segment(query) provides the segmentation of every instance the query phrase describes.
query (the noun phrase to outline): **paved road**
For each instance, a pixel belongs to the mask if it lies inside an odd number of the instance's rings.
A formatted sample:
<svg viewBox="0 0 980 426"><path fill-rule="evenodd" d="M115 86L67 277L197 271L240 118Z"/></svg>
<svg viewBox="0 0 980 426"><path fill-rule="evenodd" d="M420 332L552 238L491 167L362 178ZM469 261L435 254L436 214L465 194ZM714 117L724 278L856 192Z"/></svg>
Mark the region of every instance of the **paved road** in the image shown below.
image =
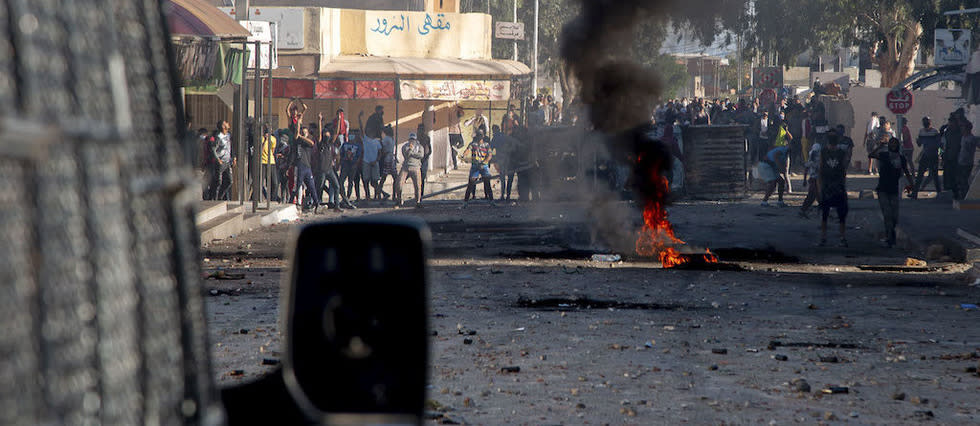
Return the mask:
<svg viewBox="0 0 980 426"><path fill-rule="evenodd" d="M647 259L628 257L619 263L590 262L591 223L638 220L628 203L616 203L601 214L570 202L491 207L477 203L462 211L457 201L433 201L423 210L360 209L343 215L409 214L423 217L434 230L434 256L430 265L431 352L429 407L434 422L449 420L477 424L619 424L734 423L739 424L846 421L862 424L903 424L933 419L942 424L980 423L980 379L974 372L980 358L980 311L961 309L960 303L980 303L980 288L968 285L963 275L969 265L933 262L918 271L900 271L908 256L922 256L913 249L884 249L876 244L880 227L875 199L852 200L848 248L815 247L819 221L799 219L794 208L760 208L757 197L737 202L679 202L669 209L679 237L694 247L707 247L724 254L722 268L666 270ZM246 272L242 280L208 280L206 286L219 294L208 299L217 378L228 385L263 373L262 359L280 356L276 306L283 262L280 256L290 227L280 225L205 246L207 269ZM331 213L302 219L336 219L342 215ZM823 393L834 387L847 389L847 393ZM473 330L476 335L461 335L458 330ZM787 198L798 205L800 194Z"/></svg>

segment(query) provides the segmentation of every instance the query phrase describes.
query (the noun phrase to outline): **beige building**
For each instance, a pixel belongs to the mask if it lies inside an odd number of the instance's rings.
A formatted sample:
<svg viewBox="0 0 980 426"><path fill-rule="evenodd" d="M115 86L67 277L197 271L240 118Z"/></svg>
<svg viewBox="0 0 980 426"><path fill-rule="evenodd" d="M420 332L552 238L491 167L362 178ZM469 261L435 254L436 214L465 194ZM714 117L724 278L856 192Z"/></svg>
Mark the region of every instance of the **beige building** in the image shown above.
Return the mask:
<svg viewBox="0 0 980 426"><path fill-rule="evenodd" d="M425 11L347 9L319 7L251 7L248 19L278 22L278 69L272 72L271 91L269 81L263 81L263 109L277 127L287 127L288 121L284 109L291 98L298 98L309 106L305 121L316 120L318 112L331 120L337 108L343 107L353 128L358 128L357 114L364 110L364 121L379 104L385 107L385 121L395 127L398 141L404 141L425 117L432 135L433 147L432 168L441 170L450 164L447 127L450 113L459 104L470 116L480 109L497 123L510 103L518 105L530 90L530 69L520 62L491 59L491 41L493 25L490 15L478 13L459 13L457 0L423 0ZM188 110L196 117L195 108L204 109L220 107L213 95L197 95L188 100ZM234 8L218 8L234 16Z"/></svg>

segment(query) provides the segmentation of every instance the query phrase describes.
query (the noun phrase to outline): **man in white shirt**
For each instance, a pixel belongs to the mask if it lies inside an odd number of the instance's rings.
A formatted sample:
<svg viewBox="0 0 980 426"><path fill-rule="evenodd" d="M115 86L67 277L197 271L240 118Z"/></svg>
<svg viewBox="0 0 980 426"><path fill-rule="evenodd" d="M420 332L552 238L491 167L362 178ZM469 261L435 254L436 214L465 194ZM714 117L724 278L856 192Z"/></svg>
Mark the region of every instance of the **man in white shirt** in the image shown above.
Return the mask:
<svg viewBox="0 0 980 426"><path fill-rule="evenodd" d="M475 135L480 131L482 126L483 135L486 135L489 129L489 122L488 118L484 115L482 109L478 109L473 117L467 120L463 124L466 126L472 126L472 134Z"/></svg>

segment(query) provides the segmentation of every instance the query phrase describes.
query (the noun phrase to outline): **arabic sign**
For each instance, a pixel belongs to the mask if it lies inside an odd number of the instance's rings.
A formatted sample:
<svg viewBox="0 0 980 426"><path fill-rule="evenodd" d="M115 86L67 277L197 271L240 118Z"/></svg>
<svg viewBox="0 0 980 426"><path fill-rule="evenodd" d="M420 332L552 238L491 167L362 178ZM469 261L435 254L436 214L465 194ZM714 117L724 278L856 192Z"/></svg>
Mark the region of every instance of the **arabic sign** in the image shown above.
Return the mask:
<svg viewBox="0 0 980 426"><path fill-rule="evenodd" d="M277 30L278 36L277 43L277 47L281 49L303 49L305 45L303 36L304 28L304 19L303 8L293 7L251 7L248 19L252 21L264 21L277 23ZM229 7L219 7L218 9L232 17L237 19L235 8Z"/></svg>
<svg viewBox="0 0 980 426"><path fill-rule="evenodd" d="M893 114L906 114L911 108L913 104L913 95L907 88L902 88L901 90L890 90L886 96L886 106Z"/></svg>
<svg viewBox="0 0 980 426"><path fill-rule="evenodd" d="M495 37L499 39L523 40L525 39L524 24L517 22L495 22Z"/></svg>
<svg viewBox="0 0 980 426"><path fill-rule="evenodd" d="M401 100L407 100L472 101L506 101L510 99L510 81L506 80L401 80Z"/></svg>
<svg viewBox="0 0 980 426"><path fill-rule="evenodd" d="M963 65L969 63L970 59L971 45L971 30L949 29L937 29L935 31L935 66L958 65Z"/></svg>
<svg viewBox="0 0 980 426"><path fill-rule="evenodd" d="M783 72L782 67L755 67L753 70L753 87L758 89L773 88L781 88L783 85Z"/></svg>
<svg viewBox="0 0 980 426"><path fill-rule="evenodd" d="M419 35L424 36L431 34L435 31L446 31L451 29L452 25L443 13L435 14L425 13L421 20L419 14L404 13L396 15L391 15L387 17L378 17L366 20L369 31L389 37L395 32L406 32L411 33L415 32ZM414 14L415 16L417 25L413 26L412 20Z"/></svg>
<svg viewBox="0 0 980 426"><path fill-rule="evenodd" d="M461 46L472 37L464 32L466 19L461 14L451 13L443 13L380 11L369 11L364 11L365 21L364 28L366 53L378 56L413 57L466 57L470 54L460 52Z"/></svg>

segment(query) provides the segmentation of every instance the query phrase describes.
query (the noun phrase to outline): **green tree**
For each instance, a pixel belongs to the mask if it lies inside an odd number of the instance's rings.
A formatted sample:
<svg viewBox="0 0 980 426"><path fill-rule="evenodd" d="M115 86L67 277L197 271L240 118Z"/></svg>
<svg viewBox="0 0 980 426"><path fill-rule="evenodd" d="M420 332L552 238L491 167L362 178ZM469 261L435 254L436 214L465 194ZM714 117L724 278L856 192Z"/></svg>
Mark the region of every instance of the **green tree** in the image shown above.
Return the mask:
<svg viewBox="0 0 980 426"><path fill-rule="evenodd" d="M746 8L744 32L747 42L744 56L767 55L781 65L793 65L797 56L809 49L819 53L839 45L851 45L865 43L871 47L873 61L882 73L882 84L886 86L896 85L909 76L914 68L914 59L921 49L932 50L934 27L948 23L942 15L942 11L963 8L970 4L976 6L975 0L827 0L823 1L777 0L755 0L750 7Z"/></svg>

